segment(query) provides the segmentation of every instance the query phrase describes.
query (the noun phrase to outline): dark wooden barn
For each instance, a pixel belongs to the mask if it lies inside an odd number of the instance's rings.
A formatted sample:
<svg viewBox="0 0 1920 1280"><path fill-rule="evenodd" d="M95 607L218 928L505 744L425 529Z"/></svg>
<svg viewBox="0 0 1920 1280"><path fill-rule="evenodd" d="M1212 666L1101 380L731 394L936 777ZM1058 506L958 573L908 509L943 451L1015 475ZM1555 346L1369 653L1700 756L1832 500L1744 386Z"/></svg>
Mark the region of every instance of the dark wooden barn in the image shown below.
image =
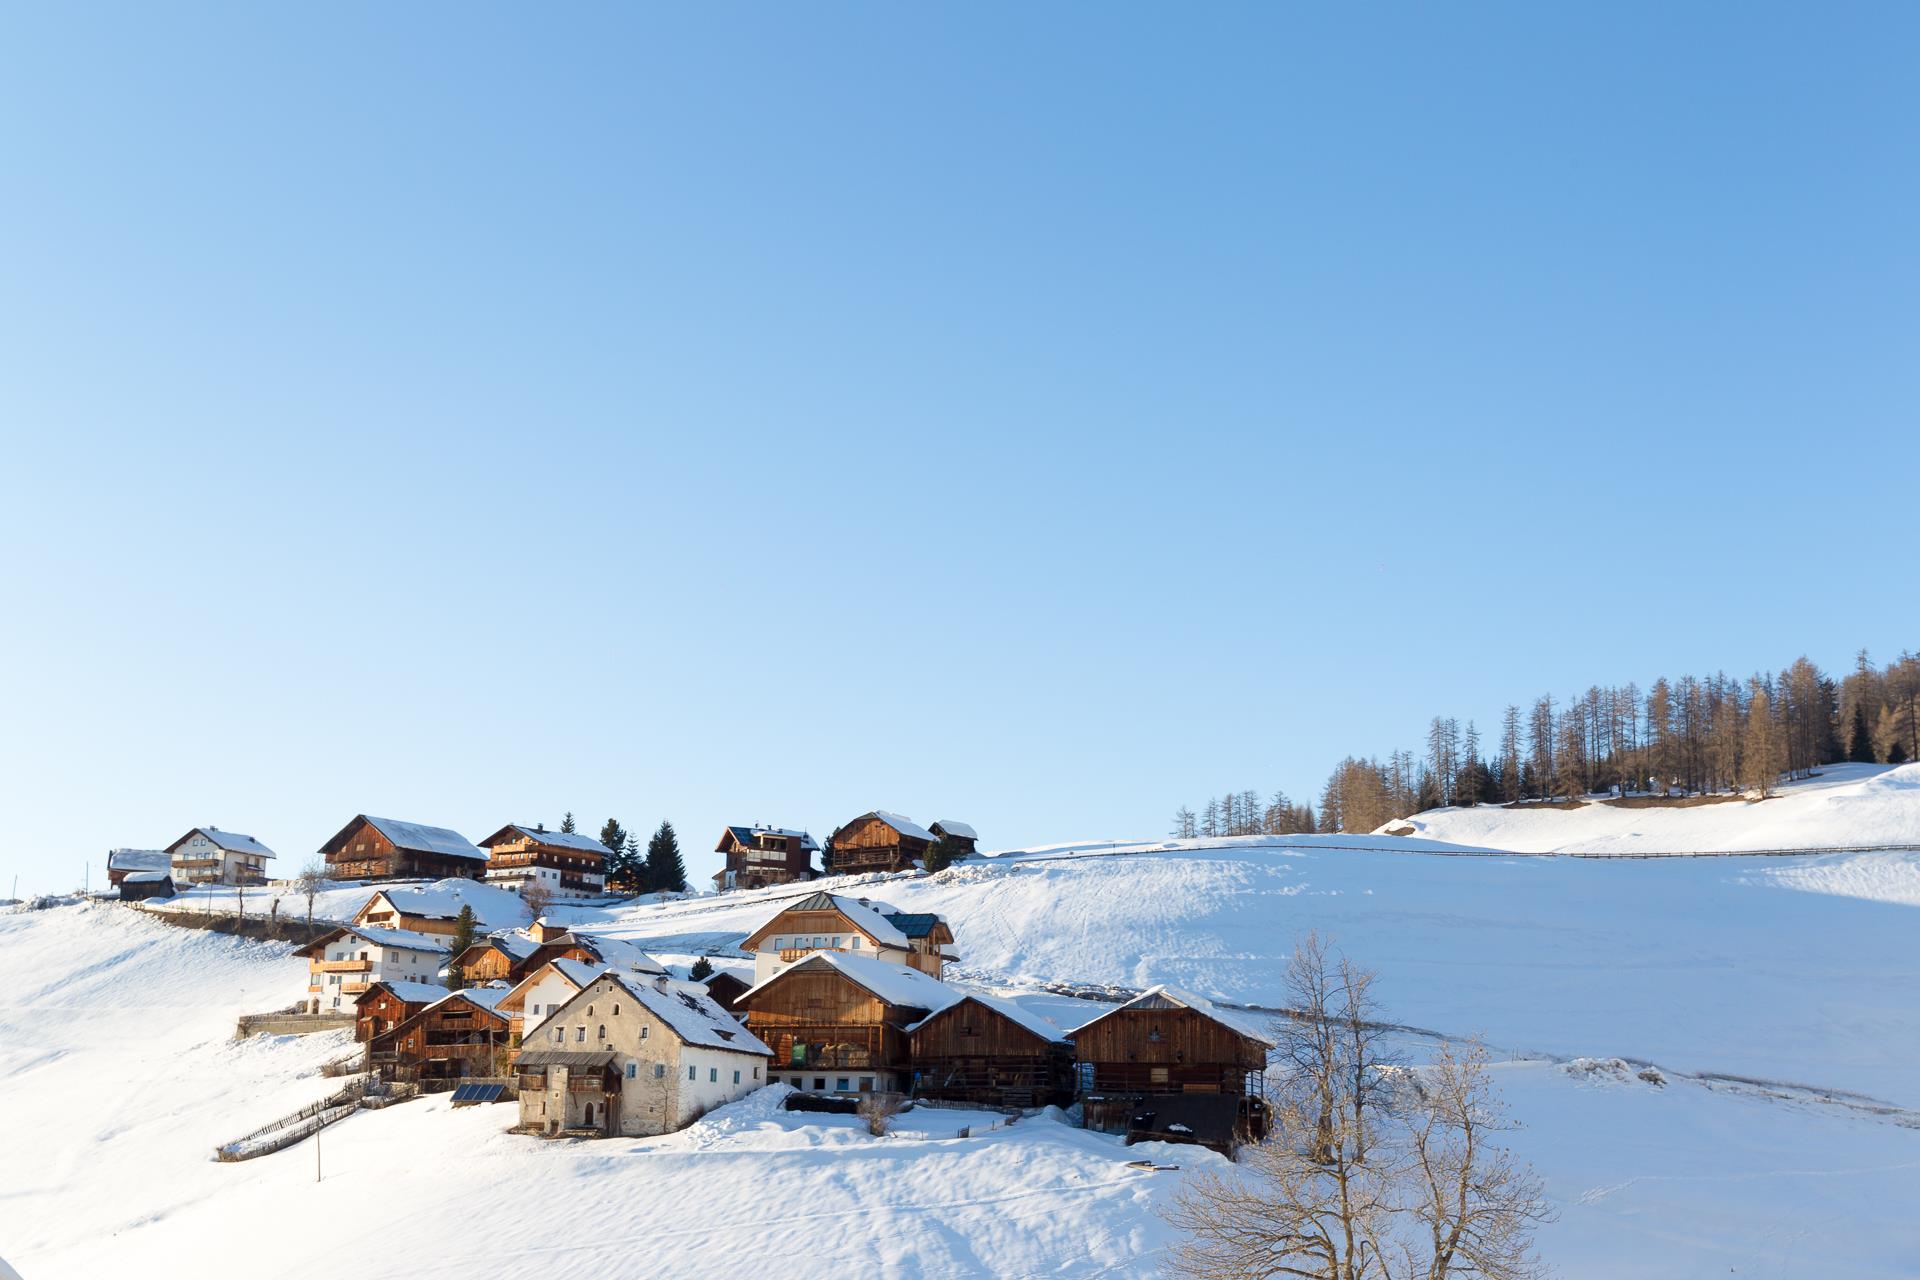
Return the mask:
<svg viewBox="0 0 1920 1280"><path fill-rule="evenodd" d="M1267 1057L1275 1042L1249 1016L1226 1013L1199 996L1166 987L1156 987L1069 1032L1074 1044L1087 1127L1130 1134L1130 1140L1161 1135L1150 1126L1187 1121L1168 1118L1179 1105L1154 1110L1152 1099L1199 1095L1231 1098L1233 1140L1207 1142L1231 1153L1232 1142L1263 1136L1268 1125L1263 1083ZM1221 1109L1219 1104L1194 1104L1210 1114Z"/></svg>
<svg viewBox="0 0 1920 1280"><path fill-rule="evenodd" d="M454 830L420 824L358 815L320 848L332 876L339 879L426 878L482 878L487 866L486 854Z"/></svg>
<svg viewBox="0 0 1920 1280"><path fill-rule="evenodd" d="M871 958L821 950L789 966L747 992L735 1005L745 1009L748 1030L771 1049L770 1081L787 1083L805 1091L830 1093L905 1092L911 1082L911 1048L907 1029L952 1001L951 990L921 971Z"/></svg>
<svg viewBox="0 0 1920 1280"><path fill-rule="evenodd" d="M735 974L725 970L717 970L703 981L708 993L720 1007L730 1012L738 1012L735 1001L750 988L750 984Z"/></svg>
<svg viewBox="0 0 1920 1280"><path fill-rule="evenodd" d="M447 989L429 984L406 981L384 980L372 984L355 999L356 1039L365 1043L394 1030L402 1023L448 995Z"/></svg>
<svg viewBox="0 0 1920 1280"><path fill-rule="evenodd" d="M971 994L913 1026L909 1033L914 1097L1019 1108L1071 1104L1074 1088L1073 1048L1063 1032L1011 1003Z"/></svg>
<svg viewBox="0 0 1920 1280"><path fill-rule="evenodd" d="M499 1077L504 1071L510 1040L509 1020L492 1006L507 993L505 988L491 987L457 991L405 1019L389 1031L374 1036L368 1043L368 1066L384 1079L416 1082L429 1091L475 1077Z"/></svg>

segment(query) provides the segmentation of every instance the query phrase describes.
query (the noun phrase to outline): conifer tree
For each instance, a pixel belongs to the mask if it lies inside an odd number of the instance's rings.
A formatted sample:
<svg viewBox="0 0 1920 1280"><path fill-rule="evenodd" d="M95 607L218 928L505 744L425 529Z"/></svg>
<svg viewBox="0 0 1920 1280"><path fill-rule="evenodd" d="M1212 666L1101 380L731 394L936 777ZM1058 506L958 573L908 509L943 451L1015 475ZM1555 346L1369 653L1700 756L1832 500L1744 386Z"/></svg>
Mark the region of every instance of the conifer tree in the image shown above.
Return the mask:
<svg viewBox="0 0 1920 1280"><path fill-rule="evenodd" d="M563 833L571 834L577 831L573 811L569 810L564 813L562 822L559 830Z"/></svg>
<svg viewBox="0 0 1920 1280"><path fill-rule="evenodd" d="M644 880L646 892L684 892L687 888L685 870L678 845L677 836L670 822L664 820L650 839L647 848Z"/></svg>
<svg viewBox="0 0 1920 1280"><path fill-rule="evenodd" d="M690 980L703 981L715 972L708 956L703 955L698 958L689 971Z"/></svg>
<svg viewBox="0 0 1920 1280"><path fill-rule="evenodd" d="M1864 701L1855 701L1854 714L1847 757L1847 761L1861 763L1875 763L1876 756Z"/></svg>
<svg viewBox="0 0 1920 1280"><path fill-rule="evenodd" d="M457 962L459 957L473 944L476 932L474 915L471 906L463 903L456 919L456 925L451 941L451 954L444 985L450 990L460 990L464 985L464 977Z"/></svg>

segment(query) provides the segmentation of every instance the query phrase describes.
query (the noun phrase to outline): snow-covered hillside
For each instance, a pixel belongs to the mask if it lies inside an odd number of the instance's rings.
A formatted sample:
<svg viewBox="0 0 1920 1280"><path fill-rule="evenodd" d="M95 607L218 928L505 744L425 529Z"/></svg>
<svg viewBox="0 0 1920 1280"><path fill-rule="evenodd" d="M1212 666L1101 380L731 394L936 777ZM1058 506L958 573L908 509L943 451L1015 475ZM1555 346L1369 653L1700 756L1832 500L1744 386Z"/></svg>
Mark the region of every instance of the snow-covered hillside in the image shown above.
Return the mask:
<svg viewBox="0 0 1920 1280"><path fill-rule="evenodd" d="M1071 846L977 859L935 876L829 881L823 885L947 915L957 935L958 979L1006 993L1065 1027L1103 1007L1057 989L1175 982L1241 1005L1279 1000L1279 970L1297 934L1316 928L1380 973L1387 1011L1412 1028L1488 1035L1522 1130L1515 1144L1542 1172L1561 1218L1541 1234L1542 1250L1566 1278L1912 1276L1920 1234L1909 1208L1920 1196L1919 861L1899 854L1621 861L1476 854L1408 838L1300 837ZM878 1140L843 1119L781 1113L766 1092L666 1139L558 1145L510 1135L507 1107L452 1111L438 1098L358 1115L326 1131L318 1185L312 1143L245 1164L213 1164L212 1146L329 1091L312 1070L344 1048L340 1039L230 1041L233 1015L291 1002L305 981L286 948L163 926L123 907L0 913L0 1134L0 1252L29 1280L111 1274L135 1263L150 1275L253 1278L264 1264L290 1278L348 1274L702 1276L803 1256L814 1267L927 1277L1152 1275L1168 1233L1153 1211L1183 1175L1129 1171L1133 1150L1043 1116L958 1137L985 1115L920 1113ZM816 885L611 909L566 907L562 915L680 961L733 947L785 899ZM1185 1147L1162 1155L1191 1169L1219 1158ZM1430 1041L1411 1029L1401 1044L1416 1059ZM1640 1063L1659 1063L1665 1084L1640 1079Z"/></svg>
<svg viewBox="0 0 1920 1280"><path fill-rule="evenodd" d="M1920 765L1897 766L1846 764L1824 766L1818 776L1789 783L1763 802L1723 796L1712 802L1672 806L1634 807L1596 800L1572 810L1532 805L1436 809L1388 824L1382 831L1408 830L1432 840L1522 852L1621 854L1763 850L1847 850L1898 845L1920 848Z"/></svg>

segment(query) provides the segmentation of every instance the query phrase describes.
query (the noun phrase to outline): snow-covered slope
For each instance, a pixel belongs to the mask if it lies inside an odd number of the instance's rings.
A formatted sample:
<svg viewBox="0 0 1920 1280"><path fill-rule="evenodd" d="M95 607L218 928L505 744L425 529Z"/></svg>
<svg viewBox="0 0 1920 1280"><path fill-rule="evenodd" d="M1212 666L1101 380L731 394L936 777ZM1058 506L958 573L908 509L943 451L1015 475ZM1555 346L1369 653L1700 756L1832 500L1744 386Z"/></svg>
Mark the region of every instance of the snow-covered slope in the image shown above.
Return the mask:
<svg viewBox="0 0 1920 1280"><path fill-rule="evenodd" d="M829 881L824 886L949 916L963 957L956 978L1016 997L1027 1010L1069 1027L1100 1007L1040 984L1138 986L1166 980L1239 1004L1277 1001L1280 967L1298 933L1317 928L1380 973L1389 1013L1414 1027L1489 1035L1522 1130L1514 1142L1544 1175L1561 1218L1541 1235L1542 1251L1569 1280L1706 1275L1910 1277L1920 1238L1910 1207L1920 1195L1920 956L1920 863L1898 854L1624 861L1473 855L1413 840L1385 837L1111 843L977 859L936 876ZM786 1114L768 1091L662 1140L559 1144L508 1135L510 1108L452 1111L438 1098L356 1116L325 1132L319 1184L312 1143L244 1164L212 1163L212 1147L330 1090L313 1070L344 1047L339 1038L229 1040L234 1014L288 1003L305 983L287 948L163 926L123 907L0 913L0 1252L30 1280L119 1273L253 1280L264 1264L290 1280L343 1274L705 1276L804 1257L812 1268L905 1276L1151 1276L1169 1234L1154 1212L1183 1175L1128 1171L1135 1150L1042 1116L992 1130L981 1113L919 1114L876 1141L847 1119ZM571 907L564 914L676 960L730 946L807 885L613 910ZM1616 1056L1661 1063L1664 1086L1605 1063ZM1190 1170L1219 1158L1185 1148L1158 1153ZM1428 1041L1409 1031L1403 1045L1416 1058Z"/></svg>
<svg viewBox="0 0 1920 1280"><path fill-rule="evenodd" d="M1901 845L1920 849L1920 764L1897 766L1844 764L1825 766L1818 776L1790 783L1764 802L1724 796L1713 803L1636 808L1596 800L1571 810L1533 805L1437 809L1389 824L1383 831L1410 829L1422 838L1515 851L1619 854L1761 850L1846 850Z"/></svg>

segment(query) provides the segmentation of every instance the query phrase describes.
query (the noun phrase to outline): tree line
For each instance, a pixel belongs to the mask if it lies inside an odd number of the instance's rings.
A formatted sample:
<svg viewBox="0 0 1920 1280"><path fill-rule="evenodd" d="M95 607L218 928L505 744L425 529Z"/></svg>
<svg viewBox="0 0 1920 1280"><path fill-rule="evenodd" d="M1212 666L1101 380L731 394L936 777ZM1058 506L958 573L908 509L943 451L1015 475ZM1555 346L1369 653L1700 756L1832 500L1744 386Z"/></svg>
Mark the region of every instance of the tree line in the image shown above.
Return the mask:
<svg viewBox="0 0 1920 1280"><path fill-rule="evenodd" d="M618 819L609 817L600 829L599 842L608 850L605 866L608 888L615 892L638 894L665 892L685 892L688 888L686 873L676 833L670 821L663 820L650 837L643 851L635 834L626 829ZM564 834L576 831L574 814L569 810L564 816L560 829Z"/></svg>
<svg viewBox="0 0 1920 1280"><path fill-rule="evenodd" d="M1475 721L1435 715L1428 726L1424 753L1398 749L1385 758L1348 756L1335 766L1320 795L1318 808L1291 805L1280 792L1264 807L1250 791L1210 801L1199 816L1185 805L1174 815L1174 836L1366 832L1413 813L1442 806L1570 801L1596 793L1690 795L1745 789L1767 796L1782 778L1806 777L1819 766L1843 761L1897 764L1920 759L1920 656L1908 651L1882 668L1861 649L1850 672L1836 680L1803 655L1778 674L1661 677L1644 691L1636 684L1597 686L1558 701L1550 694L1506 706L1493 741L1485 742Z"/></svg>

